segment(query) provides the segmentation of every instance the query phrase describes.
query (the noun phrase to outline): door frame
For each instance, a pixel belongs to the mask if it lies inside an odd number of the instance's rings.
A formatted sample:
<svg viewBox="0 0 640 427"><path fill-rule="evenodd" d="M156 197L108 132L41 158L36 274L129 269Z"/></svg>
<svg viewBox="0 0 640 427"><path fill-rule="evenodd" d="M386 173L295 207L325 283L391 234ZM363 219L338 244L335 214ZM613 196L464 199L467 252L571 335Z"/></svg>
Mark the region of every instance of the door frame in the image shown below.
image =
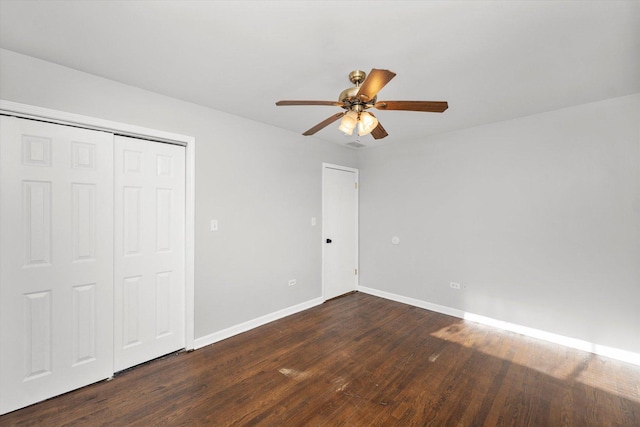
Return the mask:
<svg viewBox="0 0 640 427"><path fill-rule="evenodd" d="M355 199L355 267L357 271L355 278L354 290L357 290L359 285L359 202L359 169L323 162L322 167L322 238L321 242L322 248L322 265L321 269L322 295L323 300L326 301L325 273L325 250L326 246L325 241L326 238L325 233L326 231L324 213L325 201L325 178L326 170L329 169L355 173L356 192Z"/></svg>
<svg viewBox="0 0 640 427"><path fill-rule="evenodd" d="M0 114L102 131L120 135L166 143L180 145L185 147L185 304L185 350L194 350L194 327L195 319L194 314L195 283L194 279L195 255L195 137L168 132L66 112L25 104L0 99Z"/></svg>

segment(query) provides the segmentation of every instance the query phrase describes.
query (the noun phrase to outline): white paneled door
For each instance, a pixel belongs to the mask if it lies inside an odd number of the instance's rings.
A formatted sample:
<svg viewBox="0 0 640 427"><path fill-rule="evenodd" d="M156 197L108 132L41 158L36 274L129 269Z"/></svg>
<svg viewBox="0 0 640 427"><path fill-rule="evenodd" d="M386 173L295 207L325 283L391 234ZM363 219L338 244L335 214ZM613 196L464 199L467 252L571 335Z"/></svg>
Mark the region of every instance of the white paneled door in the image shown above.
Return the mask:
<svg viewBox="0 0 640 427"><path fill-rule="evenodd" d="M0 413L4 413L109 377L113 369L113 134L2 116L0 120L0 177L1 191L0 216Z"/></svg>
<svg viewBox="0 0 640 427"><path fill-rule="evenodd" d="M117 136L115 140L115 360L115 370L119 371L185 347L185 147Z"/></svg>
<svg viewBox="0 0 640 427"><path fill-rule="evenodd" d="M358 174L356 169L346 168L330 165L324 165L323 170L323 292L325 300L333 298L356 290L357 283L358 225Z"/></svg>

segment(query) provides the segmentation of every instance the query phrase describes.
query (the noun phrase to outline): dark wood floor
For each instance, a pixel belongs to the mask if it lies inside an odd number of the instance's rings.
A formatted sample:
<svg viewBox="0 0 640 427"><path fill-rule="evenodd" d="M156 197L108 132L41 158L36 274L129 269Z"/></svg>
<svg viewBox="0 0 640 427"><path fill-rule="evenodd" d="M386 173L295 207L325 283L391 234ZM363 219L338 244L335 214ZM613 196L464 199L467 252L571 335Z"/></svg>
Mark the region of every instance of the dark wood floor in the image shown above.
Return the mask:
<svg viewBox="0 0 640 427"><path fill-rule="evenodd" d="M0 417L1 426L25 425L148 426L162 425L377 426L640 426L640 367L612 360L360 293L355 293L196 351L169 356L119 374L111 381L99 383Z"/></svg>

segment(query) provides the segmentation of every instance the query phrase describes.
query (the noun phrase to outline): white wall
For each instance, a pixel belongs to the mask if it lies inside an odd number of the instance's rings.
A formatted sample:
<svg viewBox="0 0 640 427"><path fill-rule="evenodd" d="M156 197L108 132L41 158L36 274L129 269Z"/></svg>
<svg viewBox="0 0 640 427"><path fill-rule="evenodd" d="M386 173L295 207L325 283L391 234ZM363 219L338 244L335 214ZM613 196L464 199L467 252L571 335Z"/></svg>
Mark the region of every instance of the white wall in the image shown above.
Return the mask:
<svg viewBox="0 0 640 427"><path fill-rule="evenodd" d="M640 94L609 100L436 136L425 140L389 145L359 152L361 237L360 285L602 345L640 353ZM462 283L466 288L457 292L448 286L451 281ZM396 247L390 243L395 234L402 240Z"/></svg>
<svg viewBox="0 0 640 427"><path fill-rule="evenodd" d="M8 100L196 137L195 337L199 338L227 328L321 296L321 164L327 162L355 167L355 152L335 145L322 142L273 127L160 95L5 50L0 50L0 98ZM219 219L218 233L209 232L209 219ZM318 217L318 226L310 227L311 216ZM297 285L289 288L287 280L297 278Z"/></svg>

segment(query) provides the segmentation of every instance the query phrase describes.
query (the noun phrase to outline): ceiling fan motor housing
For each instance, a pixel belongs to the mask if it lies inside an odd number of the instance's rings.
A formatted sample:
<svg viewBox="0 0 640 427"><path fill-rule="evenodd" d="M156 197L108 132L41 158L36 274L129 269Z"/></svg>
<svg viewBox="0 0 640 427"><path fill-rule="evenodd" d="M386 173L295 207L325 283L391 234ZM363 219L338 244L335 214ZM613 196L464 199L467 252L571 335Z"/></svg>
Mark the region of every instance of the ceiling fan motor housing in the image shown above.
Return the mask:
<svg viewBox="0 0 640 427"><path fill-rule="evenodd" d="M349 75L349 80L356 86L343 90L340 94L338 100L344 104L343 108L349 110L360 112L376 103L376 96L367 103L363 102L357 95L360 88L360 84L366 79L367 75L363 70L354 70Z"/></svg>

